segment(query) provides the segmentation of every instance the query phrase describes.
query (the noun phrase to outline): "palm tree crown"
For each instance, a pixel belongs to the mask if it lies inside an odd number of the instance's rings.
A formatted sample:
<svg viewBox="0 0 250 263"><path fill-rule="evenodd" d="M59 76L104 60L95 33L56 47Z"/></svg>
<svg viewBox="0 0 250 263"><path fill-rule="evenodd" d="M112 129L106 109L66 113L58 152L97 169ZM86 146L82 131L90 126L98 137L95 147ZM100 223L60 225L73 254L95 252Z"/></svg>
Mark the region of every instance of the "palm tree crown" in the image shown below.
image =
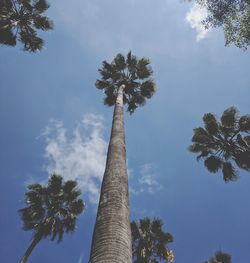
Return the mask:
<svg viewBox="0 0 250 263"><path fill-rule="evenodd" d="M131 223L132 239L133 263L157 263L163 261L169 262L173 262L174 258L173 251L166 247L169 242L173 242L173 237L170 233L164 232L162 228L163 224L161 220L156 218L151 221L148 217L140 220L138 224L134 221Z"/></svg>
<svg viewBox="0 0 250 263"><path fill-rule="evenodd" d="M128 52L126 59L122 54L118 54L110 64L104 60L101 69L99 69L102 78L95 83L96 87L103 90L106 96L104 100L104 103L109 106L113 106L116 101L118 89L121 85L125 85L123 94L123 98L124 104L129 104L127 109L131 114L139 106L143 106L148 98L151 98L156 89L156 87L151 77L153 72L150 66L150 62L148 58L143 58L139 59L130 52Z"/></svg>
<svg viewBox="0 0 250 263"><path fill-rule="evenodd" d="M215 116L211 113L205 114L203 118L204 124L204 128L198 128L194 129L194 134L192 140L193 144L189 148L190 152L199 153L197 159L203 158L204 164L210 172L215 173L222 168L223 176L225 182L232 181L237 179L237 172L232 162L234 162L238 167L247 171L250 171L250 136L248 135L250 132L250 115L246 115L239 117L238 110L234 107L230 107L224 111L220 120L216 120Z"/></svg>
<svg viewBox="0 0 250 263"><path fill-rule="evenodd" d="M1 0L0 5L0 44L3 44L11 46L15 46L17 41L18 40L23 43L25 51L35 52L42 49L44 43L43 39L37 36L36 29L45 31L49 30L53 28L53 23L48 17L41 15L50 7L46 0Z"/></svg>
<svg viewBox="0 0 250 263"><path fill-rule="evenodd" d="M207 261L203 263L231 263L231 256L228 254L221 251L217 251L219 252L216 252L215 257L213 257Z"/></svg>
<svg viewBox="0 0 250 263"><path fill-rule="evenodd" d="M57 237L59 243L62 240L64 232L73 232L76 227L76 222L77 216L84 210L84 203L79 197L81 193L76 187L77 183L71 180L64 182L61 176L53 174L48 181L48 186L46 187L39 184L33 184L28 186L29 191L25 193L27 206L25 208L18 210L23 221L23 229L33 231L34 237L45 238L50 236L52 241Z"/></svg>

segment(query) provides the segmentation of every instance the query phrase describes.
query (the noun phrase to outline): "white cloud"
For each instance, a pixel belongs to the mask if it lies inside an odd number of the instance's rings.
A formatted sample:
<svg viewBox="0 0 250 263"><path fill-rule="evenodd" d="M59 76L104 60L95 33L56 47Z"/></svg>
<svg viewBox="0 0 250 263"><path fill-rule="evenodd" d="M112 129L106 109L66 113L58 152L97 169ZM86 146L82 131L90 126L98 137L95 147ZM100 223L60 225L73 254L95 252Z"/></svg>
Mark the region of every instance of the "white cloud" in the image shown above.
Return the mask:
<svg viewBox="0 0 250 263"><path fill-rule="evenodd" d="M84 195L86 195L90 202L95 204L98 203L100 185L103 176L105 165L107 147L107 143L103 138L102 131L103 133L103 120L101 116L92 114L86 114L71 134L68 134L62 122L51 120L43 135L46 140L45 156L48 161L46 168L47 172L51 174L51 173L55 172L62 175L66 180L70 179L77 180Z"/></svg>
<svg viewBox="0 0 250 263"><path fill-rule="evenodd" d="M197 34L196 36L196 40L199 41L203 39L207 36L207 34L209 31L209 29L206 29L202 23L202 22L207 16L207 11L203 6L202 8L199 4L195 3L186 14L186 20L192 28L196 30Z"/></svg>
<svg viewBox="0 0 250 263"><path fill-rule="evenodd" d="M68 132L63 123L56 120L50 120L49 124L42 135L45 139L46 143L45 152L45 158L47 159L47 163L45 166L46 171L50 174L54 172L63 176L65 180L77 180L80 188L83 194L91 204L97 204L99 200L100 188L105 166L106 156L108 144L103 138L103 131L104 129L102 116L89 113L85 115L82 120L72 132ZM137 195L145 192L152 193L162 188L155 179L156 176L152 164L145 164L139 167L138 176L133 177L133 169L128 169L128 173L131 174L130 179L131 183L130 192Z"/></svg>
<svg viewBox="0 0 250 263"><path fill-rule="evenodd" d="M131 185L134 187L130 186L130 192L133 194L137 194L135 195L145 192L147 192L152 194L161 189L162 189L161 185L157 182L155 173L153 170L153 165L151 164L145 164L141 166L139 170L139 174L138 179L132 176L131 181L137 179L137 182L133 182Z"/></svg>

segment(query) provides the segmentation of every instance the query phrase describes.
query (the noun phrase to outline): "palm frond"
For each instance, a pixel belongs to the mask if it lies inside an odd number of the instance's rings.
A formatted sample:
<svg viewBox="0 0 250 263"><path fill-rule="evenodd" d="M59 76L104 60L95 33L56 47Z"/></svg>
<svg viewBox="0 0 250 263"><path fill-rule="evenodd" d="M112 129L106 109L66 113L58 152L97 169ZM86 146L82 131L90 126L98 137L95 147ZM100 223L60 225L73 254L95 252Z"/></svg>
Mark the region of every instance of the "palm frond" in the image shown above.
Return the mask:
<svg viewBox="0 0 250 263"><path fill-rule="evenodd" d="M37 2L36 0L34 7L37 12L41 14L42 13L43 13L50 7L49 3L45 0L38 0Z"/></svg>
<svg viewBox="0 0 250 263"><path fill-rule="evenodd" d="M4 28L0 28L0 44L3 44L11 46L15 46L16 44L16 37L13 33L10 28ZM2 25L0 25L0 27L2 27Z"/></svg>
<svg viewBox="0 0 250 263"><path fill-rule="evenodd" d="M24 50L27 51L32 52L36 52L42 49L44 42L42 38L38 37L35 31L30 27L26 27L29 29L21 30L22 31L18 34L20 35L20 40L24 45Z"/></svg>
<svg viewBox="0 0 250 263"><path fill-rule="evenodd" d="M240 131L246 132L250 132L250 115L246 115L242 116L239 120L239 125Z"/></svg>
<svg viewBox="0 0 250 263"><path fill-rule="evenodd" d="M208 113L203 116L203 120L205 125L205 129L207 130L209 134L213 135L217 134L219 130L219 126L217 121L214 115L210 113Z"/></svg>
<svg viewBox="0 0 250 263"><path fill-rule="evenodd" d="M126 64L125 57L121 54L119 52L119 55L118 53L114 59L114 63L115 67L118 71L123 70L125 70L126 66Z"/></svg>
<svg viewBox="0 0 250 263"><path fill-rule="evenodd" d="M218 251L215 255L215 260L216 258L217 262L226 263L231 263L231 256L228 254L221 251Z"/></svg>
<svg viewBox="0 0 250 263"><path fill-rule="evenodd" d="M236 126L238 119L238 112L237 108L233 107L231 107L227 109L223 112L223 114L221 118L221 122L224 127L233 128Z"/></svg>
<svg viewBox="0 0 250 263"><path fill-rule="evenodd" d="M223 164L221 159L219 157L213 155L209 156L209 157L205 159L204 164L210 172L215 173L220 169L221 169L222 165Z"/></svg>
<svg viewBox="0 0 250 263"><path fill-rule="evenodd" d="M224 162L223 164L223 168L222 170L223 174L223 178L225 182L233 181L237 180L237 174L235 169L231 163L229 162Z"/></svg>
<svg viewBox="0 0 250 263"><path fill-rule="evenodd" d="M51 21L48 17L42 16L36 16L34 20L34 26L38 29L42 29L40 30L47 31L53 29L53 24L52 19Z"/></svg>

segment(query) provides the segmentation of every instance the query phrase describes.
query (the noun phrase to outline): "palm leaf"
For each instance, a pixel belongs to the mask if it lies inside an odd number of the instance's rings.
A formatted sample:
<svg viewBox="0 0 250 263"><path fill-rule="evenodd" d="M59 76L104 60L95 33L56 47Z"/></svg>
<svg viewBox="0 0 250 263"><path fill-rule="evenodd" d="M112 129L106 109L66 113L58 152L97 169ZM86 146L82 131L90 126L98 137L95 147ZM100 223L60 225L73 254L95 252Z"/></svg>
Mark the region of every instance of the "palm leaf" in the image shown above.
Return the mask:
<svg viewBox="0 0 250 263"><path fill-rule="evenodd" d="M223 164L223 168L222 170L223 174L223 178L225 182L234 181L237 179L237 174L235 169L231 163L229 162L224 162Z"/></svg>
<svg viewBox="0 0 250 263"><path fill-rule="evenodd" d="M208 113L203 116L203 120L205 125L205 129L207 130L209 134L213 135L217 134L219 130L219 126L216 119L214 115L210 113Z"/></svg>
<svg viewBox="0 0 250 263"><path fill-rule="evenodd" d="M50 6L46 0L40 0L36 1L36 2L34 6L35 10L39 13L40 13L40 14L45 12L49 7Z"/></svg>
<svg viewBox="0 0 250 263"><path fill-rule="evenodd" d="M218 157L212 155L205 159L204 164L210 172L215 173L222 167L222 160Z"/></svg>
<svg viewBox="0 0 250 263"><path fill-rule="evenodd" d="M221 118L221 122L224 127L233 128L236 126L238 118L238 111L235 107L231 107L227 109L223 112L223 114Z"/></svg>
<svg viewBox="0 0 250 263"><path fill-rule="evenodd" d="M240 131L246 132L250 132L250 115L244 115L246 116L242 116L239 121L239 125Z"/></svg>

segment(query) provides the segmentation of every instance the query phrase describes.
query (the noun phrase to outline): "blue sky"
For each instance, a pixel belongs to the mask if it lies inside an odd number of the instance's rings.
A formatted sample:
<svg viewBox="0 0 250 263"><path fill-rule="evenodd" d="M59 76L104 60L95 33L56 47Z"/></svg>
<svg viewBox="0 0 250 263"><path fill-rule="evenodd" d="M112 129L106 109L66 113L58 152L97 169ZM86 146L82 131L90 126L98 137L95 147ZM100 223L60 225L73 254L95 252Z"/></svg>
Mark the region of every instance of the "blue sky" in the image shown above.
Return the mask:
<svg viewBox="0 0 250 263"><path fill-rule="evenodd" d="M203 32L198 19L204 15L191 4L175 0L128 0L124 1L108 0L103 1L91 0L54 0L47 14L54 20L55 30L41 34L46 42L46 47L41 53L31 54L21 51L20 47L12 48L0 46L0 115L1 125L0 138L1 174L0 195L1 208L0 225L0 252L2 261L7 263L18 262L31 241L31 233L22 230L17 210L24 206L23 197L27 184L34 182L46 182L49 172L58 171L67 179L78 179L87 206L84 213L79 219L76 233L66 236L60 244L43 239L31 255L29 262L38 263L46 262L87 263L88 259L99 189L103 171L112 118L112 109L103 105L101 92L94 87L101 61L105 59L109 61L119 52L126 54L130 50L138 56L148 56L151 60L158 89L151 100L131 116L125 115L126 139L130 189L131 219L138 219L145 216L159 217L164 221L165 229L174 235L174 243L169 246L175 251L176 263L199 263L209 258L215 251L222 249L232 254L233 262L249 263L250 253L250 218L249 197L250 177L246 172L240 171L240 178L236 183L225 184L220 173L213 175L208 173L201 163L197 163L194 155L186 151L192 136L192 129L201 125L203 113L212 112L219 116L227 108L234 105L244 114L250 113L250 102L249 51L244 52L234 47L224 47L223 32L219 29Z"/></svg>

